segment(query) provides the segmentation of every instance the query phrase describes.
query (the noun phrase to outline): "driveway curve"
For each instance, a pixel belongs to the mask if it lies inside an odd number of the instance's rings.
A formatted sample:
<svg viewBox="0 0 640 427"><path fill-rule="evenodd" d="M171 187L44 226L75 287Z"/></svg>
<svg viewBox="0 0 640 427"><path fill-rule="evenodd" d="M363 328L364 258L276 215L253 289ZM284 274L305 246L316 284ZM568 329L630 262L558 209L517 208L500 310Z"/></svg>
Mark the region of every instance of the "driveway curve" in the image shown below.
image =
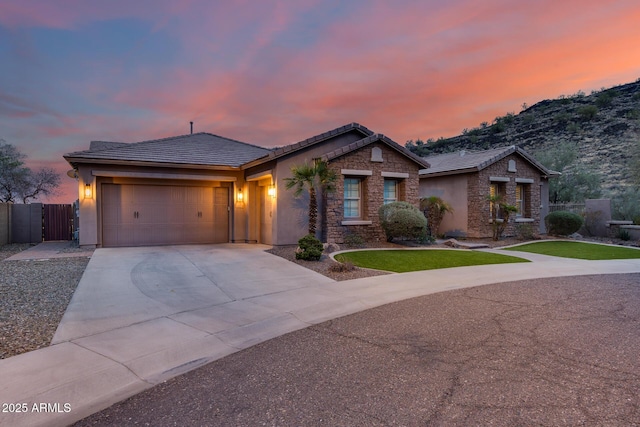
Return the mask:
<svg viewBox="0 0 640 427"><path fill-rule="evenodd" d="M640 398L640 273L527 280L444 292L395 303L336 319L265 342L173 379L79 422L77 426L111 425L259 425L406 426L531 425L554 426L596 425L640 425Z"/></svg>
<svg viewBox="0 0 640 427"><path fill-rule="evenodd" d="M23 402L27 405L43 403L49 408L70 410L0 413L0 425L25 426L67 425L169 379L274 338L337 318L387 304L445 291L509 281L594 274L640 273L640 260L589 261L539 257L528 263L464 267L379 276L340 282L335 281L264 251L267 247L259 245L232 244L216 245L105 249L96 249L50 347L0 360L0 402Z"/></svg>

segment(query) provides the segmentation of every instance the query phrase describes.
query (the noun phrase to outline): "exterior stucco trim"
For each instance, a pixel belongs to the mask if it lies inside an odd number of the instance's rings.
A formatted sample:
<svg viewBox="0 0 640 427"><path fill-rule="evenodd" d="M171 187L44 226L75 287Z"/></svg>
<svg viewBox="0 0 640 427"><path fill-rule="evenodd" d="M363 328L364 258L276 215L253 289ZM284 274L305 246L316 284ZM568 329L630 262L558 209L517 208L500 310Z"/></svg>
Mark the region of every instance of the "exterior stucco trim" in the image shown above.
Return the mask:
<svg viewBox="0 0 640 427"><path fill-rule="evenodd" d="M231 182L237 181L237 177L216 175L196 174L181 174L165 173L143 172L117 171L112 171L92 170L91 175L99 177L112 177L135 178L171 179L178 180L218 181Z"/></svg>
<svg viewBox="0 0 640 427"><path fill-rule="evenodd" d="M343 220L341 223L341 225L347 226L354 225L372 225L372 221L370 220Z"/></svg>
<svg viewBox="0 0 640 427"><path fill-rule="evenodd" d="M273 171L271 170L268 170L254 174L246 176L246 181L255 181L274 176L273 175Z"/></svg>
<svg viewBox="0 0 640 427"><path fill-rule="evenodd" d="M341 169L341 174L343 175L358 176L370 176L374 175L372 170L367 170L347 169Z"/></svg>
<svg viewBox="0 0 640 427"><path fill-rule="evenodd" d="M382 177L406 179L410 177L409 173L399 172L392 172L382 171L381 174Z"/></svg>

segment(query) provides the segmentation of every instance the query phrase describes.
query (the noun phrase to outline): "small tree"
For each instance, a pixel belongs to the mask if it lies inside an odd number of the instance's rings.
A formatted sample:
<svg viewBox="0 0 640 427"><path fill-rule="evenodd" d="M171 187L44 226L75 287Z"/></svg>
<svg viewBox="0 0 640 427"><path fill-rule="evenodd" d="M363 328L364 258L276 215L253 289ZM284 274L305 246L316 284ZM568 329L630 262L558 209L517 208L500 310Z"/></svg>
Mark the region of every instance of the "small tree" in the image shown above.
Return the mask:
<svg viewBox="0 0 640 427"><path fill-rule="evenodd" d="M429 235L436 238L439 234L439 227L446 213L453 213L454 211L452 206L439 197L435 196L423 198L420 199L420 207L428 221L428 225Z"/></svg>
<svg viewBox="0 0 640 427"><path fill-rule="evenodd" d="M29 168L24 165L24 160L27 157L11 144L7 144L4 140L0 140L0 201L5 202L13 202L22 201L22 203L27 203L32 199L36 199L44 195L51 195L55 193L60 184L60 177L52 168L43 168L34 172Z"/></svg>
<svg viewBox="0 0 640 427"><path fill-rule="evenodd" d="M487 196L487 199L494 207L491 212L492 220L493 235L492 238L496 241L500 240L508 224L509 220L511 214L517 212L517 207L506 203L501 195Z"/></svg>
<svg viewBox="0 0 640 427"><path fill-rule="evenodd" d="M537 160L548 168L563 174L550 180L549 181L549 202L554 203L582 202L586 199L599 197L601 193L601 178L599 174L580 161L580 157L578 147L575 143L565 142L551 148L537 152L535 156Z"/></svg>
<svg viewBox="0 0 640 427"><path fill-rule="evenodd" d="M316 231L318 211L317 194L318 187L324 193L335 191L335 182L337 179L337 174L332 170L328 168L327 162L321 161L316 161L313 165L305 164L291 168L292 177L285 178L286 187L288 190L295 188L294 196L299 197L306 188L309 193L308 224L308 233L315 236Z"/></svg>

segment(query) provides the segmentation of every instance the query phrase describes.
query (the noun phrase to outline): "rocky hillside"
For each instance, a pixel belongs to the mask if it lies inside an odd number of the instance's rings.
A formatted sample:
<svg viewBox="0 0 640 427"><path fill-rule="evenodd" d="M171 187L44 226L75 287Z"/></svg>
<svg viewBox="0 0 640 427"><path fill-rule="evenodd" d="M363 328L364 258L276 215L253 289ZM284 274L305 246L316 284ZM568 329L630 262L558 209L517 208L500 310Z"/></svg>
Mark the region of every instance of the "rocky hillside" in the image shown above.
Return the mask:
<svg viewBox="0 0 640 427"><path fill-rule="evenodd" d="M542 101L530 107L525 106L519 114L510 113L502 117L497 118L491 123L483 123L477 128L463 131L462 135L445 139L429 140L425 143L408 141L407 147L421 156L461 150L480 150L508 145L518 145L534 155L538 151L548 149L564 142L572 142L577 144L582 159L587 165L600 173L603 179L603 190L614 194L630 184L628 170L629 153L631 148L640 144L640 78L638 81L585 95L581 92L571 96Z"/></svg>

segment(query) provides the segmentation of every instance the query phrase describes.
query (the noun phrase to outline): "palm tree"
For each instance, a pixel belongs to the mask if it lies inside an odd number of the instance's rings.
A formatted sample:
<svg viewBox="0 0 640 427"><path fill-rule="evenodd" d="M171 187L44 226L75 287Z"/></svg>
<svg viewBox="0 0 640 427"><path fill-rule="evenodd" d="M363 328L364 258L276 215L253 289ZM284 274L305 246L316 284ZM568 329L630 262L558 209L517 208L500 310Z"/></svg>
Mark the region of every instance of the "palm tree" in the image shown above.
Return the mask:
<svg viewBox="0 0 640 427"><path fill-rule="evenodd" d="M316 161L313 165L305 164L291 168L292 177L284 179L286 188L291 189L295 188L294 196L297 197L307 188L309 192L309 206L308 217L309 215L308 228L309 234L315 235L318 212L317 193L317 188L321 189L323 196L326 192L330 192L336 190L334 185L338 175L332 170L328 168L327 162L323 161Z"/></svg>
<svg viewBox="0 0 640 427"><path fill-rule="evenodd" d="M499 241L508 224L509 220L511 214L517 212L517 207L506 203L503 196L499 194L495 195L490 195L485 198L490 202L491 210L491 215L493 231L493 240Z"/></svg>
<svg viewBox="0 0 640 427"><path fill-rule="evenodd" d="M439 197L435 196L420 198L420 207L428 220L428 225L430 236L437 237L439 233L439 227L446 213L453 213L454 211L453 207L448 203Z"/></svg>

